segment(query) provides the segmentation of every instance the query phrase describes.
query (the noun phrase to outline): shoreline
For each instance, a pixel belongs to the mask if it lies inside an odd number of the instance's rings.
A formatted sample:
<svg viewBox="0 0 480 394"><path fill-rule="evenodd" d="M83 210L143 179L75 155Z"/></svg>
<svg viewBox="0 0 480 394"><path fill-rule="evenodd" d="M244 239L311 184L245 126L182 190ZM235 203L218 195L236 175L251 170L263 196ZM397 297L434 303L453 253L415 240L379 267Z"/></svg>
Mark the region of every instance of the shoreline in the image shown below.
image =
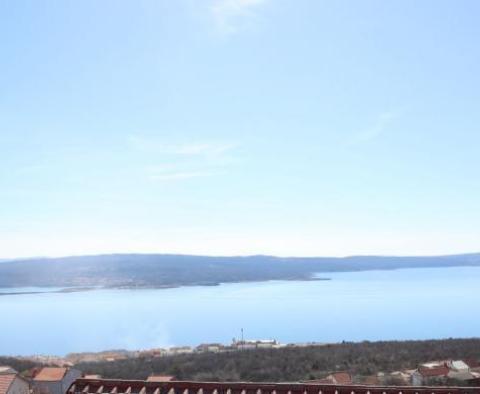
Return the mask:
<svg viewBox="0 0 480 394"><path fill-rule="evenodd" d="M378 272L413 270L447 269L460 268L480 268L480 266L475 264L464 264L452 266L433 266L427 267L423 266L415 267L402 267L382 268L342 270L323 272L317 272L308 277L292 277L265 279L239 280L212 282L184 283L177 283L158 285L122 285L100 286L90 285L92 286L53 286L37 287L44 290L37 290L13 292L8 290L14 288L21 288L24 286L18 286L0 287L0 297L5 296L24 295L73 293L100 290L157 290L196 287L214 287L229 284L246 284L250 283L283 282L296 282L332 281L333 278L324 276L318 277L314 275L353 273ZM37 288L34 286L25 286L25 288ZM54 288L54 290L47 290L50 288Z"/></svg>
<svg viewBox="0 0 480 394"><path fill-rule="evenodd" d="M34 291L27 291L15 292L1 291L7 288L0 288L0 296L28 295L43 294L64 294L82 292L101 290L157 290L172 289L190 287L214 287L226 284L255 283L262 283L276 281L297 281L301 282L320 281L329 281L333 278L319 278L314 277L310 278L273 279L263 280L241 281L218 282L206 283L201 283L170 285L148 286L126 286L90 287L67 287L56 290Z"/></svg>

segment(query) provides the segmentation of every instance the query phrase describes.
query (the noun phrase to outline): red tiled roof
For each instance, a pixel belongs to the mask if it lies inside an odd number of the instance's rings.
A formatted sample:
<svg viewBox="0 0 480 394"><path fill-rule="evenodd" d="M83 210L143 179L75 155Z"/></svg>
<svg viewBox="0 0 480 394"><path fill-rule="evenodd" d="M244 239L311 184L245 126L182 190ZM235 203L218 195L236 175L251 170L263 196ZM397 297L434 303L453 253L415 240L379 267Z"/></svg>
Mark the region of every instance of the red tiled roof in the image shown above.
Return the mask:
<svg viewBox="0 0 480 394"><path fill-rule="evenodd" d="M63 379L67 371L67 368L53 367L45 367L40 370L40 371L34 378L35 381L59 381Z"/></svg>
<svg viewBox="0 0 480 394"><path fill-rule="evenodd" d="M345 372L333 372L326 377L324 378L311 380L303 381L303 383L314 384L351 384L352 382L351 376L349 373Z"/></svg>
<svg viewBox="0 0 480 394"><path fill-rule="evenodd" d="M7 393L10 386L15 379L16 378L16 374L1 374L0 377L0 394L5 394Z"/></svg>
<svg viewBox="0 0 480 394"><path fill-rule="evenodd" d="M333 378L333 383L340 384L350 384L352 383L352 379L350 374L346 372L336 372L329 375Z"/></svg>
<svg viewBox="0 0 480 394"><path fill-rule="evenodd" d="M332 380L328 378L321 378L323 379L318 379L302 381L302 383L311 384L332 384Z"/></svg>
<svg viewBox="0 0 480 394"><path fill-rule="evenodd" d="M437 366L439 367L427 368L419 368L419 372L422 376L427 377L436 377L447 376L449 372L449 368L445 366Z"/></svg>
<svg viewBox="0 0 480 394"><path fill-rule="evenodd" d="M169 382L174 380L174 376L160 375L152 375L147 378L147 382Z"/></svg>
<svg viewBox="0 0 480 394"><path fill-rule="evenodd" d="M466 360L462 360L471 368L476 368L480 367L480 362L476 359L464 359Z"/></svg>
<svg viewBox="0 0 480 394"><path fill-rule="evenodd" d="M378 377L379 376L373 375L365 377L365 378L363 382L366 385L379 385L380 383L380 381Z"/></svg>

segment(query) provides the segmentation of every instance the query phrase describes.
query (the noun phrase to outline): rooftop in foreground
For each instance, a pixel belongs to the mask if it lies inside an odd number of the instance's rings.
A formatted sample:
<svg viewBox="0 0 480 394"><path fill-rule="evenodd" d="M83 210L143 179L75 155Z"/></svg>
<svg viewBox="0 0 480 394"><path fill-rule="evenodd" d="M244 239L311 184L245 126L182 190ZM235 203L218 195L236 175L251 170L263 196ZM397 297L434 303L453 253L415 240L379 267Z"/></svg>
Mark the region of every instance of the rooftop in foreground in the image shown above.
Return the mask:
<svg viewBox="0 0 480 394"><path fill-rule="evenodd" d="M8 374L4 373L6 374L0 374L0 394L5 394L7 393L9 389L11 384L12 384L16 377L16 374Z"/></svg>
<svg viewBox="0 0 480 394"><path fill-rule="evenodd" d="M87 379L83 378L75 381L69 389L66 394L185 394L480 394L480 387L437 387L385 386L348 385L330 384L290 383L263 383L241 382L202 382L186 381L152 382L137 380L99 379Z"/></svg>

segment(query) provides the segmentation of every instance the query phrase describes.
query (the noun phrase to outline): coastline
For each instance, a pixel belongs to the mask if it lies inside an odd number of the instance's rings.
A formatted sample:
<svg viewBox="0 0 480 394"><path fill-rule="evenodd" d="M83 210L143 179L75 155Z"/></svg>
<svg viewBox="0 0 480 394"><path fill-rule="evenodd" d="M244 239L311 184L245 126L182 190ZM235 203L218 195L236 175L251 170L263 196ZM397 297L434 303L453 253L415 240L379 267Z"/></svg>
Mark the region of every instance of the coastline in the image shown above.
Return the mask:
<svg viewBox="0 0 480 394"><path fill-rule="evenodd" d="M0 287L0 296L30 295L43 294L63 294L101 290L156 290L171 289L189 287L213 287L220 286L224 284L257 283L262 283L276 281L297 281L301 282L320 281L329 281L333 279L320 277L322 278L310 277L312 278L301 278L279 279L240 281L217 282L207 283L179 284L152 286L140 286L136 285L120 286L108 286L100 287L96 286L82 287L66 287L61 289L40 291L23 291L15 292L1 291L4 289L9 289ZM46 286L45 289L49 289Z"/></svg>

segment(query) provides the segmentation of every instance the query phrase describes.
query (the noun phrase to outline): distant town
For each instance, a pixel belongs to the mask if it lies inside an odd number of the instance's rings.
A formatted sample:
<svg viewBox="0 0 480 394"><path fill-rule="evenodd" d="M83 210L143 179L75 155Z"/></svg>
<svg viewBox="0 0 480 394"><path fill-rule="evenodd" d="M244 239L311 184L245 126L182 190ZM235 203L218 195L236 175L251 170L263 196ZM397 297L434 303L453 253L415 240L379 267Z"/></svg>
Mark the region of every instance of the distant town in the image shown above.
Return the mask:
<svg viewBox="0 0 480 394"><path fill-rule="evenodd" d="M71 366L84 362L111 362L130 359L134 358L163 357L185 354L204 353L208 352L215 353L228 352L258 349L278 349L288 347L324 346L326 343L315 342L295 343L285 344L273 339L238 340L234 338L230 344L212 343L206 343L195 346L177 346L130 351L128 350L112 350L97 352L70 353L64 357L49 355L40 355L18 356L18 358L60 367Z"/></svg>

